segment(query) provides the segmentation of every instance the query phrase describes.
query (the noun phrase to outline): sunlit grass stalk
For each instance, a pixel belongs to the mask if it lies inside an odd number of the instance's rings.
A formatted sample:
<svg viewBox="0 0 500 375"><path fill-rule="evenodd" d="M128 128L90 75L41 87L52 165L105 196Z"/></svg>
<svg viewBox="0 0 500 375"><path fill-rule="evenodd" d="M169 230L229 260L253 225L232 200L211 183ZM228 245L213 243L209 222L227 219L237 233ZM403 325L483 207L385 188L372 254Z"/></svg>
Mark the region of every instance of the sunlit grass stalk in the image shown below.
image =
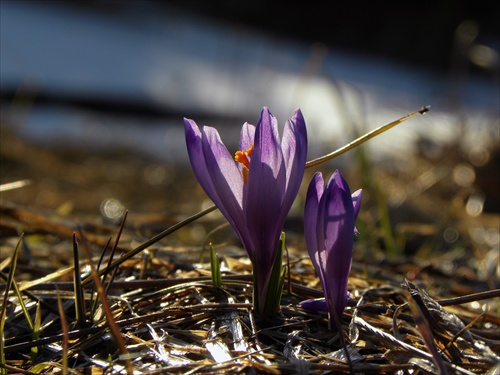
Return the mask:
<svg viewBox="0 0 500 375"><path fill-rule="evenodd" d="M429 111L430 107L424 107L419 110L411 113L397 120L385 125L379 127L367 133L346 145L328 154L313 160L306 162L306 168L312 167L320 164L330 160L339 156L349 151L365 142L374 137L381 134L386 131L417 115L424 114Z"/></svg>
<svg viewBox="0 0 500 375"><path fill-rule="evenodd" d="M18 251L23 239L24 235L22 233L16 245L11 261L10 265L10 269L5 289L2 305L0 311L0 375L7 375L5 353L4 349L5 345L5 328L7 305L9 292L14 280L14 274L16 269L18 256Z"/></svg>
<svg viewBox="0 0 500 375"><path fill-rule="evenodd" d="M21 293L16 282L15 283L15 278L13 275L12 283L12 287L19 301L19 303L23 312L23 313L31 331L35 330L34 329L34 325L32 321L31 317L22 297Z"/></svg>

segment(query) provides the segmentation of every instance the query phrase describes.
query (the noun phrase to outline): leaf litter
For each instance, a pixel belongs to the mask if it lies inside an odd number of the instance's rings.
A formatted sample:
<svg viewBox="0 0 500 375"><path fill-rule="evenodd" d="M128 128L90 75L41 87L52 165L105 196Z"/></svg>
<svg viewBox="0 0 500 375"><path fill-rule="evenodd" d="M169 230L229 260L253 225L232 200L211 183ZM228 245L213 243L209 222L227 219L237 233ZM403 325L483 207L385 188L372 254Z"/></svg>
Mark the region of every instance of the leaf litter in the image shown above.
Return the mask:
<svg viewBox="0 0 500 375"><path fill-rule="evenodd" d="M393 168L376 170L378 177L394 179L391 189L414 183L421 190L399 207L398 222L407 224L401 233L405 234L407 254L388 258L371 239L358 239L349 284L351 299L342 317L343 334L329 330L327 313L303 310L298 302L322 296L318 280L305 249L301 234L292 221L288 223L288 273L279 315L259 315L252 310L252 279L250 262L230 231L223 227L211 232L224 221L216 214L209 214L182 228L113 267L106 268L162 230L183 220L186 212L195 213L203 195L195 186L192 176L166 186L141 186L145 192L131 182L139 180L145 165L135 164L119 184L131 188L121 199L131 208L118 243L119 224L92 212L86 189L61 187L68 182L68 169L74 167L62 155L57 167L64 176L55 188L57 198L52 206L30 205L27 196L40 188L42 179L36 174L33 182L17 190L4 191L0 207L1 293L5 296L4 355L2 366L9 373L148 373L278 373L467 374L494 374L499 371L500 331L498 274L485 260L492 250L486 240L477 242L474 230L491 228L499 214L486 214L476 217L464 216L460 211L466 204L465 198L444 215L437 216L444 199L456 200L466 193L444 179L422 186L422 176L407 172L392 177ZM13 253L21 233L24 233L14 278L32 322L39 315L39 328L35 339L13 288L5 295ZM431 233L419 231L424 228L405 220L404 215L446 217L446 226L452 221L461 238L450 244L434 234L447 230L445 224L428 222ZM85 320L78 322L72 249L74 232L78 236ZM193 224L210 238L221 259L222 287L213 286L205 237L194 238ZM29 177L34 173L21 153L13 154L2 151L2 159L21 167ZM147 212L153 205L135 197L142 194L153 196L164 209ZM111 182L105 171L97 169L87 173L104 185ZM104 257L99 269L102 289L92 280L90 263L96 268L103 252ZM417 154L412 161L417 172L429 161ZM366 232L375 233L372 218L365 213ZM120 349L111 327L115 325L124 350ZM176 199L159 192L159 187L171 189ZM108 312L99 300L99 292L107 299ZM90 258L85 257L83 243L90 249ZM104 157L118 160L124 156L111 155ZM113 244L117 252L110 261ZM57 172L50 176L57 182Z"/></svg>

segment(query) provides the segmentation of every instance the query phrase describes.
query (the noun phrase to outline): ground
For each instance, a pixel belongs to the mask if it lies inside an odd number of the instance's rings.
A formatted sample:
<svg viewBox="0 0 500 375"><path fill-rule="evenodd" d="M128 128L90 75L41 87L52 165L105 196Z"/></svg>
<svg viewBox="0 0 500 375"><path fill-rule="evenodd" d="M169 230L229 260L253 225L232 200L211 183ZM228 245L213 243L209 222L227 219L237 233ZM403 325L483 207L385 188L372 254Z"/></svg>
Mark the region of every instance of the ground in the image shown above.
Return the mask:
<svg viewBox="0 0 500 375"><path fill-rule="evenodd" d="M4 363L8 373L49 373L66 370L72 373L208 373L237 372L272 373L491 373L498 371L499 300L498 255L499 239L498 148L487 147L482 158L453 143L432 147L423 139L416 154L374 163L359 150L352 151L351 166L343 171L353 190L362 187L365 195L360 215L349 288L352 297L342 319L342 335L328 327L327 313L304 310L298 302L323 295L303 241L301 213L306 182L286 224L288 270L280 312L266 317L253 312L251 266L235 234L217 210L176 228L177 224L212 205L198 185L188 165L165 165L126 151L95 155L81 150L49 149L20 140L15 133L3 127L1 141L1 183L29 180L25 186L2 191L0 205L0 258ZM219 256L223 278L221 289L212 284L207 243L211 242ZM74 283L74 249L78 249L82 286ZM318 169L328 175L335 167L334 161L306 172L305 182ZM89 264L100 270L105 287L96 287ZM14 285L5 292L14 268ZM17 246L17 262L11 267Z"/></svg>

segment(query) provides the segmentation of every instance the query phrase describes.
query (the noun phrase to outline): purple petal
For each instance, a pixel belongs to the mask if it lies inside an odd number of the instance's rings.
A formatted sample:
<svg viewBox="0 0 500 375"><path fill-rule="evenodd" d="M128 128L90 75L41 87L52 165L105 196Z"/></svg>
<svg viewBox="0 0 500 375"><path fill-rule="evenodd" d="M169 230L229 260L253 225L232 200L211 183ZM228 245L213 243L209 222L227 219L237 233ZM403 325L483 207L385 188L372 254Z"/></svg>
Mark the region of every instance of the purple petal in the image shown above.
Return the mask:
<svg viewBox="0 0 500 375"><path fill-rule="evenodd" d="M265 285L275 259L280 236L284 220L280 220L283 199L286 186L286 172L284 166L279 137L277 120L265 107L255 130L254 148L250 164L248 179L243 202L243 209L246 214L248 228L255 246L254 251L259 288Z"/></svg>
<svg viewBox="0 0 500 375"><path fill-rule="evenodd" d="M243 186L244 182L241 173L232 156L220 139L218 132L213 128L205 126L203 129L202 138L203 153L205 158L206 166L208 172L212 179L213 186L217 191L217 196L218 202L214 201L229 222L238 233L242 241L245 248L248 252L252 247L252 239L249 234L242 205Z"/></svg>
<svg viewBox="0 0 500 375"><path fill-rule="evenodd" d="M321 172L316 172L313 177L310 183L307 191L304 212L304 228L306 244L310 252L316 252L319 247L317 240L317 231L318 207L324 188L324 181Z"/></svg>
<svg viewBox="0 0 500 375"><path fill-rule="evenodd" d="M305 300L299 303L302 308L314 311L329 311L328 304L325 298L318 298L316 299L311 299ZM351 298L351 296L349 292L347 290L346 295L346 301L348 302Z"/></svg>
<svg viewBox="0 0 500 375"><path fill-rule="evenodd" d="M328 306L325 298L320 298L316 299L310 299L303 301L299 303L301 307L308 310L315 311L328 311Z"/></svg>
<svg viewBox="0 0 500 375"><path fill-rule="evenodd" d="M241 151L245 151L251 147L254 143L255 133L255 126L248 123L244 123L241 130L240 135L239 150Z"/></svg>
<svg viewBox="0 0 500 375"><path fill-rule="evenodd" d="M335 247L339 248L343 238L344 228L352 225L354 228L354 210L350 190L348 185L341 173L337 169L332 176L329 181L322 197L325 207L324 217L326 218L325 223L325 227L321 229L326 233L325 246L328 250Z"/></svg>
<svg viewBox="0 0 500 375"><path fill-rule="evenodd" d="M353 193L351 197L352 199L354 211L354 214L355 220L358 215L360 209L362 198L362 189L359 189Z"/></svg>
<svg viewBox="0 0 500 375"><path fill-rule="evenodd" d="M317 272L321 280L325 280L326 277L327 249L325 246L325 240L326 236L325 229L327 222L326 217L327 205L326 194L324 186L323 187L317 207L317 218L315 232L316 230L316 237L317 245L315 253L315 257L317 257L317 261L318 267ZM324 288L326 284L323 284Z"/></svg>
<svg viewBox="0 0 500 375"><path fill-rule="evenodd" d="M206 126L202 129L202 147L208 172L212 179L214 185L217 189L219 195L224 197L224 201L229 200L230 204L228 206L232 206L241 211L242 207L242 192L243 180L240 172L232 156L222 142L216 129Z"/></svg>
<svg viewBox="0 0 500 375"><path fill-rule="evenodd" d="M202 135L196 123L192 120L184 118L187 148L191 164L194 172L200 184L208 196L219 206L220 202L217 191L214 187L213 183L205 162L205 157L203 153L202 142Z"/></svg>
<svg viewBox="0 0 500 375"><path fill-rule="evenodd" d="M265 106L261 114L258 125L256 126L254 140L254 149L250 166L250 175L260 176L262 169L272 171L272 175L268 176L273 180L268 182L280 186L284 192L286 185L286 175L283 170L283 156L279 136L277 120L269 111ZM282 180L274 181L279 178Z"/></svg>
<svg viewBox="0 0 500 375"><path fill-rule="evenodd" d="M200 184L206 193L219 209L240 237L245 247L251 248L251 239L245 224L245 218L242 211L241 204L242 189L241 187L243 183L241 173L237 167L233 159L221 141L218 132L214 129L210 127L204 127L202 134L194 121L188 119L184 119L186 134L186 141L191 164L194 172Z"/></svg>
<svg viewBox="0 0 500 375"><path fill-rule="evenodd" d="M326 215L324 230L326 234L325 241L325 248L327 249L328 257L326 264L327 285L325 291L327 298L333 306L330 306L331 312L341 316L347 301L346 297L348 278L352 261L354 222L354 210L350 190L345 180L339 171L335 171L331 178L321 200L325 199L326 205L325 215Z"/></svg>
<svg viewBox="0 0 500 375"><path fill-rule="evenodd" d="M304 173L307 154L307 134L305 121L299 108L290 120L288 120L285 126L282 141L283 156L286 169L286 175L287 183L282 213L286 216L296 197L302 181Z"/></svg>
<svg viewBox="0 0 500 375"><path fill-rule="evenodd" d="M324 274L323 270L326 268L324 264L320 264L320 257L319 252L322 251L323 243L318 243L318 207L324 188L324 181L321 172L316 172L309 185L306 197L304 212L304 232L306 244L311 260L321 282L324 286Z"/></svg>

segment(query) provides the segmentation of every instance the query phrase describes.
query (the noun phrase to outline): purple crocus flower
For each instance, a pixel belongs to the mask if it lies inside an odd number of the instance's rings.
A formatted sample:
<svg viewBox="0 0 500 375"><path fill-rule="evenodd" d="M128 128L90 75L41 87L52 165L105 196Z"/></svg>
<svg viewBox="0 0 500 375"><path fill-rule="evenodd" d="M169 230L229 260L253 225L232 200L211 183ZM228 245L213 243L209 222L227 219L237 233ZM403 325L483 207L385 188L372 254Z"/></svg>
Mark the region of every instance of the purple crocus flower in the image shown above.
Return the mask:
<svg viewBox="0 0 500 375"><path fill-rule="evenodd" d="M307 150L307 135L305 122L300 110L296 111L292 118L286 122L282 140L279 139L278 124L276 119L265 106L257 125L243 124L240 136L239 151L233 156L222 142L216 129L205 125L201 131L193 120L184 119L188 152L193 170L201 186L238 234L247 253L253 264L258 288L256 295L259 308L263 312L270 274L278 252L278 246L285 219L298 192L304 173Z"/></svg>
<svg viewBox="0 0 500 375"><path fill-rule="evenodd" d="M314 175L307 192L304 215L305 225L304 229L306 245L311 259L322 284L330 317L330 323L336 324L334 314L340 319L348 300L349 295L347 291L349 273L351 268L354 236L356 229L354 224L361 205L362 191L358 190L351 196L349 186L338 169L333 174L324 190L323 175L319 172ZM321 302L304 301L303 306L315 309L321 308Z"/></svg>

